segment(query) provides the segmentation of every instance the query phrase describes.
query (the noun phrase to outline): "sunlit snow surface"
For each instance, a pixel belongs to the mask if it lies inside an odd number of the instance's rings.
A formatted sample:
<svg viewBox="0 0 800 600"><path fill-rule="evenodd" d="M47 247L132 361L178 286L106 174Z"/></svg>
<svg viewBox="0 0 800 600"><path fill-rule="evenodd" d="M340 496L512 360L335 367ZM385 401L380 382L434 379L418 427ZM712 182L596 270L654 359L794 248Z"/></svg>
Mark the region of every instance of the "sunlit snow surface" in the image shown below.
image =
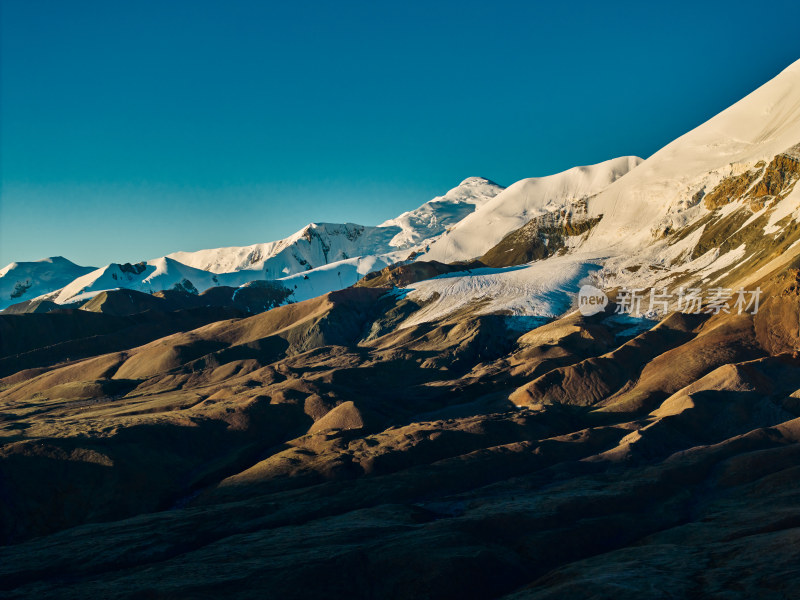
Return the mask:
<svg viewBox="0 0 800 600"><path fill-rule="evenodd" d="M599 270L599 265L567 256L561 256L523 266L500 269L477 269L470 272L446 275L414 284L397 292L405 294L408 299L423 304L423 308L413 314L402 326L408 326L436 320L468 308L471 314L483 314L502 313L520 316L555 318L567 311L583 282L589 279L590 274Z"/></svg>
<svg viewBox="0 0 800 600"><path fill-rule="evenodd" d="M624 157L554 175L521 180L504 190L486 179L471 177L446 194L378 226L314 223L283 240L249 246L176 253L144 262L141 267L113 264L91 271L60 258L34 263L13 263L0 271L0 308L41 295L64 304L107 290L122 287L148 292L184 285L186 280L199 291L218 285L237 287L254 280L277 279L289 287L296 302L353 284L365 274L410 257L448 262L478 258L505 236L543 213L557 211L575 201L585 203L587 215L600 220L587 234L570 238L564 246L570 254L515 268L474 271L418 283L403 291L411 300L428 302L409 323L431 320L469 307L473 314L499 312L532 317L552 317L567 311L582 279L603 267L594 280L600 287L661 288L689 275L711 285L751 257L745 244L725 253L714 247L700 257L694 252L704 228L700 220L710 214L701 199L725 179L742 174L762 160L766 162L800 143L800 60L766 84L715 117L667 145L646 160ZM773 209L767 205L753 213L750 223L767 214L764 236L779 236L786 224L800 219L800 184ZM734 201L718 210L717 217L729 215L743 205ZM770 263L747 275L754 281L776 267ZM797 253L792 254L772 260L788 260Z"/></svg>
<svg viewBox="0 0 800 600"><path fill-rule="evenodd" d="M370 272L382 269L395 261L385 255L360 257L326 265L306 272L293 275L280 279L280 282L293 291L292 301L300 301L312 298L334 290L342 289L351 286Z"/></svg>
<svg viewBox="0 0 800 600"><path fill-rule="evenodd" d="M77 265L62 257L52 257L38 261L11 263L0 270L0 310L12 304L29 300L51 291L56 290L68 284L75 279L93 271L94 267L85 267Z"/></svg>
<svg viewBox="0 0 800 600"><path fill-rule="evenodd" d="M433 243L422 259L449 262L467 260L481 256L497 244L509 233L523 226L534 218L549 212L555 212L571 202L587 198L601 191L642 162L640 158L629 156L614 159L593 165L576 167L560 173L543 177L524 179L515 183L481 206Z"/></svg>
<svg viewBox="0 0 800 600"><path fill-rule="evenodd" d="M447 229L499 194L504 188L481 177L470 177L445 194L378 226L366 226L350 223L313 223L283 240L247 246L210 249L193 252L177 252L167 256L189 266L219 274L247 270L262 272L266 278L275 279L302 273L325 265L358 257L384 257L387 264L406 257L413 251L430 244Z"/></svg>
<svg viewBox="0 0 800 600"><path fill-rule="evenodd" d="M293 292L292 301L299 301L352 285L368 273L407 259L412 252L423 250L447 229L503 191L501 186L480 177L471 177L441 196L378 226L366 226L350 223L313 223L283 240L246 246L208 249L194 252L179 252L133 265L110 264L98 269L79 267L62 258L49 259L43 263L15 263L0 271L0 309L19 301L40 297L63 304L86 300L103 291L124 288L150 293L184 285L186 280L199 292L214 286L237 287L256 280L279 280ZM29 286L24 294L11 297L19 282Z"/></svg>

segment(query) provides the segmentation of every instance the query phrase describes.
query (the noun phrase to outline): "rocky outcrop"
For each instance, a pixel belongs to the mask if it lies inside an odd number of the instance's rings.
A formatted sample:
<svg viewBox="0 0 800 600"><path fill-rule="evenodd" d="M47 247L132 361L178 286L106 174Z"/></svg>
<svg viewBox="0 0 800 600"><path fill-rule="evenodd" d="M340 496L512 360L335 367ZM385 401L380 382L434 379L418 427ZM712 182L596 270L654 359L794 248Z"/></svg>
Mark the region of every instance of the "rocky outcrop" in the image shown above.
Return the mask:
<svg viewBox="0 0 800 600"><path fill-rule="evenodd" d="M588 232L599 222L602 217L587 217L586 200L571 204L570 208L565 208L533 218L527 224L505 236L501 241L478 259L488 267L505 267L523 264L536 260L544 259L566 250L568 239L580 236Z"/></svg>
<svg viewBox="0 0 800 600"><path fill-rule="evenodd" d="M768 165L762 160L746 171L738 175L725 178L710 192L704 196L704 206L713 211L734 201L746 201L754 213L766 206L775 204L790 194L800 176L800 144L774 157Z"/></svg>
<svg viewBox="0 0 800 600"><path fill-rule="evenodd" d="M405 263L388 266L379 271L372 272L356 283L356 287L403 287L444 274L454 273L479 268L487 266L478 261L463 263L444 264L437 261L420 261L416 262Z"/></svg>

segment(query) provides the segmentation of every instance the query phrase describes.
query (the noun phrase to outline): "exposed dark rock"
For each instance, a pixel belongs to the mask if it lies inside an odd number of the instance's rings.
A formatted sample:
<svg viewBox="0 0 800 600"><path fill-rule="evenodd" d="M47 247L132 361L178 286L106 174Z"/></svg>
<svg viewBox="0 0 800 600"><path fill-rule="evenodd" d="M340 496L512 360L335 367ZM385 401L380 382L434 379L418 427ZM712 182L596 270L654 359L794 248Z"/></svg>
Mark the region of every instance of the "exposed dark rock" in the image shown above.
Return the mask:
<svg viewBox="0 0 800 600"><path fill-rule="evenodd" d="M586 202L582 201L573 204L570 208L536 217L521 228L509 233L495 246L480 257L479 261L489 267L505 267L523 264L536 260L540 260L554 255L565 249L567 238L583 235L594 227L602 217L587 217L586 212Z"/></svg>
<svg viewBox="0 0 800 600"><path fill-rule="evenodd" d="M443 274L467 271L487 266L479 261L474 261L467 263L456 263L446 264L435 261L418 261L409 263L390 265L379 271L371 272L356 283L356 287L404 287L420 281L433 278Z"/></svg>

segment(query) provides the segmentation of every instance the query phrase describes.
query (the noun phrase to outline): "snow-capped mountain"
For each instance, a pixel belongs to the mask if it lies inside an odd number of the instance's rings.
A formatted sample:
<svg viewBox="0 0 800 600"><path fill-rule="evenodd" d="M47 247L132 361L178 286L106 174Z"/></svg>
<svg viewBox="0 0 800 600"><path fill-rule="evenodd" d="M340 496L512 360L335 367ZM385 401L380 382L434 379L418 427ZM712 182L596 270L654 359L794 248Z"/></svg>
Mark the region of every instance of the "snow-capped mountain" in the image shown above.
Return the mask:
<svg viewBox="0 0 800 600"><path fill-rule="evenodd" d="M546 178L516 183L453 228L452 232L438 240L422 258L449 261L477 257L504 232L549 208L549 196L564 198L587 194L581 204L592 226L563 246L559 256L505 269L486 269L413 284L409 299L426 303L424 313L434 318L472 305L481 314L501 310L515 314L555 317L569 309L582 283L590 283L607 288L676 290L680 287L743 289L797 260L800 255L800 140L800 60L733 106L661 149L622 177L610 177L607 185L591 194L588 187L575 194L533 194ZM427 318L420 312L414 322ZM532 189L526 198L524 187ZM637 159L627 159L632 167Z"/></svg>
<svg viewBox="0 0 800 600"><path fill-rule="evenodd" d="M475 302L484 311L501 310L537 316L556 316L581 283L589 280L601 286L674 286L680 284L744 284L795 258L800 250L800 192L795 185L800 177L800 60L747 97L646 159L623 157L545 177L522 180L505 189L483 178L469 178L447 193L378 226L314 223L283 240L250 246L183 252L133 265L111 265L91 271L62 259L10 265L0 272L1 307L42 294L62 305L118 286L147 292L177 288L200 291L218 285L237 286L263 279L282 281L299 300L351 285L367 273L404 260L463 261L480 258L499 268L442 276L447 282L419 282L409 291L411 299L433 300L425 310L436 315Z"/></svg>
<svg viewBox="0 0 800 600"><path fill-rule="evenodd" d="M391 246L404 249L424 245L445 232L448 228L457 224L501 193L505 189L494 182L480 177L470 177L444 195L433 199L415 210L404 213L400 216L382 223L381 228L400 228L400 232L395 235L390 242Z"/></svg>
<svg viewBox="0 0 800 600"><path fill-rule="evenodd" d="M642 162L640 158L631 156L618 158L590 166L576 167L560 173L544 177L524 179L515 183L478 208L475 212L466 217L433 244L422 259L449 262L467 260L480 257L503 239L509 233L523 226L535 217L551 212L556 212L571 203L595 195Z"/></svg>
<svg viewBox="0 0 800 600"><path fill-rule="evenodd" d="M387 264L406 258L411 251L428 243L501 192L502 187L484 178L470 177L445 194L376 227L351 224L313 223L283 240L249 246L220 248L190 252L174 252L167 257L195 268L216 273L227 273L244 270L260 270L268 279L278 279L356 257L391 255L387 259Z"/></svg>
<svg viewBox="0 0 800 600"><path fill-rule="evenodd" d="M198 269L220 274L246 270L259 271L264 278L275 279L307 271L320 266L359 256L383 254L396 250L389 244L397 232L396 228L371 227L349 223L342 224L312 223L291 236L279 241L240 247L219 248L192 252L175 252L166 257Z"/></svg>
<svg viewBox="0 0 800 600"><path fill-rule="evenodd" d="M698 215L708 214L709 207L702 200L722 182L743 175L762 161L768 163L776 156L800 143L800 60L786 69L781 74L723 112L659 150L627 177L606 189L589 203L591 214L604 214L603 220L592 235L591 248L620 243L629 248L639 248L652 242L653 238L686 225ZM764 176L763 169L760 176L753 179L743 192ZM776 215L782 217L789 213L782 209Z"/></svg>
<svg viewBox="0 0 800 600"><path fill-rule="evenodd" d="M42 296L59 304L67 304L87 299L104 290L122 288L151 292L175 288L202 291L210 287L222 285L238 287L252 281L265 280L281 280L293 293L292 300L300 300L351 285L369 272L406 259L415 251L423 248L443 232L502 191L502 187L482 178L472 176L447 193L378 226L351 224L312 223L283 240L247 246L220 248L190 252L176 252L164 257L132 264L110 264L98 269L86 268L73 272L65 269L63 277L36 276L35 269L24 279L27 291L15 292L18 279L0 279L10 290L0 303L0 309L24 300ZM11 270L14 264L3 270Z"/></svg>
<svg viewBox="0 0 800 600"><path fill-rule="evenodd" d="M12 304L29 300L45 293L61 288L77 278L94 270L94 267L88 267L80 266L60 256L29 262L13 262L0 270L0 309Z"/></svg>
<svg viewBox="0 0 800 600"><path fill-rule="evenodd" d="M47 296L61 304L90 299L77 310L55 311L53 302L27 303L0 317L0 556L3 587L13 597L147 596L164 587L176 597L210 596L222 589L230 600L261 595L278 598L470 597L477 598L650 598L656 588L668 597L793 598L799 582L797 514L800 399L800 61L739 102L643 161L630 157L519 182L500 192L486 180L468 180L449 194L377 227L315 224L282 241L257 247L219 249L91 270ZM45 288L76 265L55 259L0 270L6 286L27 276L14 295ZM740 289L762 303L744 311L707 301L718 291ZM694 309L674 305L681 289L698 299ZM350 289L334 291L385 265ZM638 292L640 305L624 305Z"/></svg>
<svg viewBox="0 0 800 600"><path fill-rule="evenodd" d="M168 257L134 264L121 264L113 263L92 271L75 279L61 289L47 295L48 299L58 304L65 304L86 300L100 292L113 289L124 288L149 293L170 289L184 289L191 292L204 290L220 284L214 274L187 266Z"/></svg>
<svg viewBox="0 0 800 600"><path fill-rule="evenodd" d="M589 235L582 249L583 253L609 256L603 275L609 282L670 285L691 279L709 284L744 284L791 260L799 251L800 190L795 185L800 177L800 60L733 106L661 149L630 174L589 201L589 214L604 216Z"/></svg>

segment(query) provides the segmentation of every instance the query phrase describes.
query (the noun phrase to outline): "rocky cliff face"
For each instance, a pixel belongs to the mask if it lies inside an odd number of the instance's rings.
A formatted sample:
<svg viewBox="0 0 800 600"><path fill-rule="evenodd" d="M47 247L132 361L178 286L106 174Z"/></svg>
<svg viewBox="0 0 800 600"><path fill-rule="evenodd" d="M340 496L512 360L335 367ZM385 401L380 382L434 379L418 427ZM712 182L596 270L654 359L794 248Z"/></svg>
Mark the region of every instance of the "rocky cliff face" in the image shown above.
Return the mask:
<svg viewBox="0 0 800 600"><path fill-rule="evenodd" d="M559 253L563 254L571 247L580 244L582 236L590 231L600 220L602 216L588 217L586 199L576 201L570 202L567 206L534 218L522 227L508 234L495 246L479 258L480 262L491 267L506 267L524 264L536 260L542 260Z"/></svg>

